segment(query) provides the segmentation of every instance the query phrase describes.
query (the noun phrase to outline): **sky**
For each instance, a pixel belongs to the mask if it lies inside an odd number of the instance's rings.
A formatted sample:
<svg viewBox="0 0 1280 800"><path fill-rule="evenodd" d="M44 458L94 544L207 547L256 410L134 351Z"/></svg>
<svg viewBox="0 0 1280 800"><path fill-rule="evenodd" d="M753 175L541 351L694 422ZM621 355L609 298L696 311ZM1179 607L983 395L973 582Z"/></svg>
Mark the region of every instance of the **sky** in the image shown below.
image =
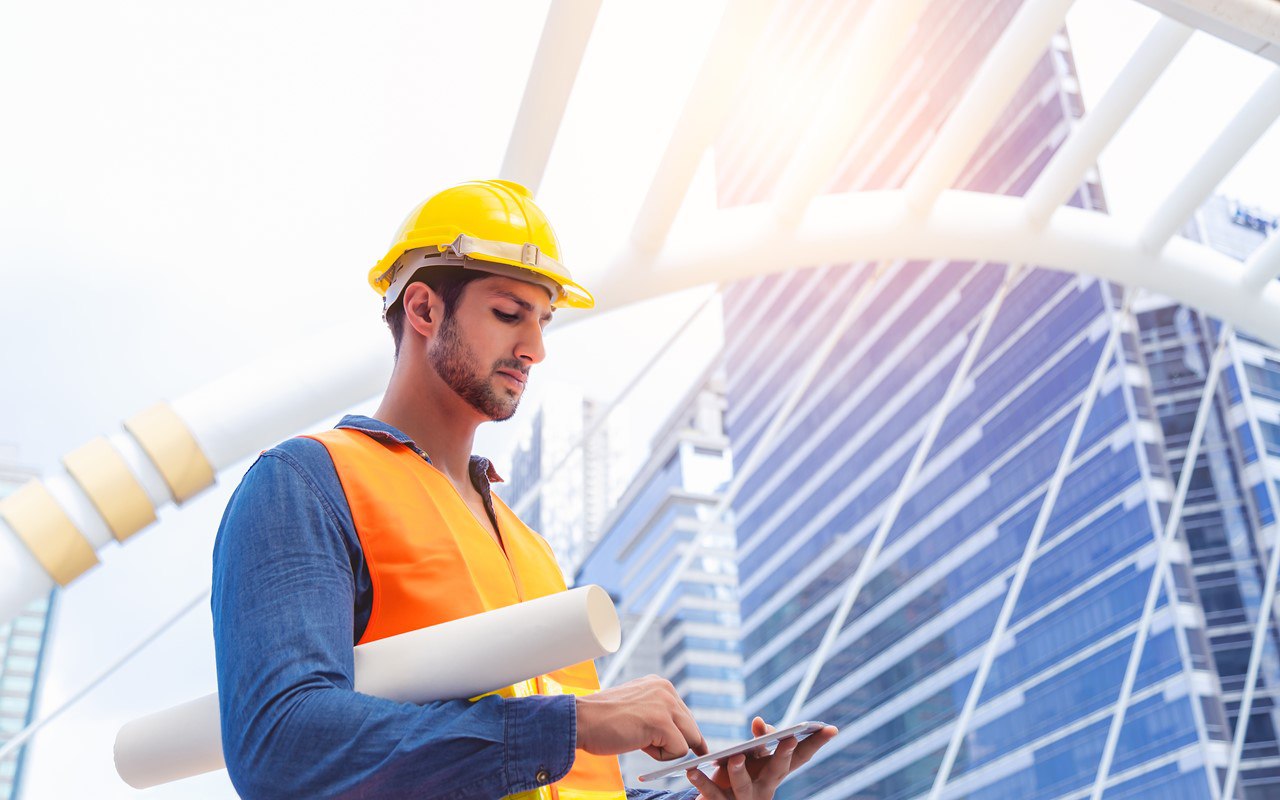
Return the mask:
<svg viewBox="0 0 1280 800"><path fill-rule="evenodd" d="M268 351L300 351L315 333L349 325L378 326L378 299L363 280L405 213L431 189L498 172L546 11L547 2L387 2L359 7L325 2L182 4L150 0L105 5L54 1L0 6L0 101L8 113L0 138L0 361L8 390L0 394L0 440L25 467L51 471L64 454L158 400L177 398ZM662 2L605 4L538 197L557 227L574 275L589 286L628 229L724 4ZM208 584L210 547L225 500L249 464L247 459L225 471L218 485L120 548L107 548L100 566L61 595L42 701L47 712L121 656ZM111 742L123 722L215 689L208 606L204 604L36 738L27 760L27 797L133 797L111 767ZM1104 186L1115 214L1142 217L1273 66L1199 33L1100 160ZM475 448L506 466L512 441L538 401L539 382L566 381L605 399L616 393L709 293L704 287L553 330L520 414L507 423L482 428ZM1154 20L1153 12L1129 0L1079 0L1068 19L1086 104L1094 103ZM637 452L719 346L718 305L713 303L627 403ZM1242 200L1280 210L1280 130L1275 126L1222 187ZM232 797L225 772L149 791L152 798ZM345 411L369 411L371 400L306 427L325 427Z"/></svg>

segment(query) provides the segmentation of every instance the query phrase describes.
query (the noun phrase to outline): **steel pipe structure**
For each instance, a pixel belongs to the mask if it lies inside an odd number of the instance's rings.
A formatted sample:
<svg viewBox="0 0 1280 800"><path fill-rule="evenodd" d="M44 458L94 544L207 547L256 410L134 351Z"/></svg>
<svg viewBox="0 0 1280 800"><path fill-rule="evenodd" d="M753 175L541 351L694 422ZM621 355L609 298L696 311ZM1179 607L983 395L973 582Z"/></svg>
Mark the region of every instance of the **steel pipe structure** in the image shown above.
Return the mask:
<svg viewBox="0 0 1280 800"><path fill-rule="evenodd" d="M1090 274L1128 287L1161 293L1280 347L1280 241L1274 238L1245 264L1175 234L1200 202L1263 134L1280 111L1280 70L1267 80L1140 230L1100 213L1063 205L1089 167L1182 46L1201 16L1180 13L1158 23L1096 110L1086 115L1025 198L958 190L955 181L1063 22L1070 0L1030 0L1020 9L901 189L819 195L825 177L863 121L886 75L887 54L916 18L929 12L923 1L875 2L858 35L870 47L853 51L832 86L833 94L850 88L841 108L830 103L787 166L775 195L756 204L680 218L682 202L699 161L724 124L733 89L775 6L766 0L729 4L631 230L597 285L600 312L696 286L824 264L944 260L1023 264ZM66 456L63 466L0 501L0 623L56 585L67 585L97 563L97 553L148 526L168 503L181 504L212 484L219 473L263 447L381 391L391 368L385 333L373 323L265 359L169 403L162 403L125 421L123 431L96 439ZM502 175L537 187L542 181L580 67L585 63L600 0L554 0L503 162ZM1280 35L1280 8L1250 0L1234 0L1235 16L1204 12L1215 19L1262 19L1266 24L1229 30L1273 48ZM1270 605L1262 610L1246 693L1250 700ZM1208 7L1208 1L1148 0L1151 6ZM1268 599L1274 597L1279 556L1268 565ZM696 556L696 541L682 555L682 564Z"/></svg>

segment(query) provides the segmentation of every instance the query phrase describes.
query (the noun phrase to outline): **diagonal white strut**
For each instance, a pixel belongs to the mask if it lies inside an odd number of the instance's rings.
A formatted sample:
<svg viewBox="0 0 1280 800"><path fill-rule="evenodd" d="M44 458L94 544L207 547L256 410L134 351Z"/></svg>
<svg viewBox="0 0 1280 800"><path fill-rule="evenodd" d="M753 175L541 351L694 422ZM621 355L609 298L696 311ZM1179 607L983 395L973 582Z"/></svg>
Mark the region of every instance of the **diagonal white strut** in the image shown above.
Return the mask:
<svg viewBox="0 0 1280 800"><path fill-rule="evenodd" d="M930 800L939 798L946 785L1000 647L1054 509L1063 484L1069 471L1103 380L1117 348L1121 319L1112 319L1107 338L1094 368L1090 381L1083 394L1071 428L1039 509L1037 516L1006 594L992 632L983 650L979 665L969 689L929 795ZM1127 289L1120 317L1127 314L1133 292ZM1106 291L1106 284L1099 284L1100 291Z"/></svg>
<svg viewBox="0 0 1280 800"><path fill-rule="evenodd" d="M818 648L811 656L786 712L782 725L787 726L795 722L868 576L916 480L949 412L965 382L998 312L1020 268L1009 264L1002 283L988 305L980 324L974 332L950 382L914 452L913 457L853 574L845 584L840 602L834 612Z"/></svg>
<svg viewBox="0 0 1280 800"><path fill-rule="evenodd" d="M942 126L937 138L904 184L908 205L917 215L928 211L943 191L951 187L999 116L1006 108L1023 81L1043 54L1054 33L1060 28L1072 0L1027 0L1017 11L991 52L984 60L958 104Z"/></svg>
<svg viewBox="0 0 1280 800"><path fill-rule="evenodd" d="M877 0L865 14L852 41L847 48L848 55L843 66L826 91L818 119L807 128L803 142L797 147L782 173L775 194L776 217L781 225L794 227L810 200L832 176L847 144L864 120L877 91L895 62L911 28L923 11L927 0Z"/></svg>
<svg viewBox="0 0 1280 800"><path fill-rule="evenodd" d="M1280 68L1272 72L1255 91L1236 115L1148 220L1139 237L1139 244L1145 250L1154 252L1162 249L1222 180L1280 115Z"/></svg>
<svg viewBox="0 0 1280 800"><path fill-rule="evenodd" d="M536 195L542 179L601 4L601 0L552 0L499 174L504 178L521 183Z"/></svg>
<svg viewBox="0 0 1280 800"><path fill-rule="evenodd" d="M1185 455L1174 500L1162 534L1157 541L1157 556L1137 629L1091 792L1091 800L1099 800L1106 786L1146 643L1161 587L1167 583L1169 554L1174 545L1191 479L1199 454L1208 420L1212 412L1212 403L1231 330L1228 325L1222 330L1210 364ZM1174 609L1178 601L1175 588L1166 585L1169 606Z"/></svg>
<svg viewBox="0 0 1280 800"><path fill-rule="evenodd" d="M661 249L703 155L728 115L734 94L731 89L744 70L748 58L764 32L764 27L775 0L738 0L727 5L707 54L682 109L634 224L631 237L633 245L648 254Z"/></svg>
<svg viewBox="0 0 1280 800"><path fill-rule="evenodd" d="M1043 227L1054 212L1071 198L1087 171L1190 37L1193 29L1162 15L1097 105L1085 115L1076 129L1058 150L1025 196L1028 218L1036 229Z"/></svg>
<svg viewBox="0 0 1280 800"><path fill-rule="evenodd" d="M871 289L877 284L887 265L880 261L869 279L863 282L826 337L810 356L803 371L798 374L785 401L776 412L771 422L741 469L735 471L734 478L709 516L698 528L697 532L686 546L679 560L648 605L634 628L627 631L621 649L612 658L601 685L607 687L614 683L696 555L706 549L718 523L723 519L740 489L762 463L769 448L817 375L819 370L849 327L864 309L864 304L870 297Z"/></svg>
<svg viewBox="0 0 1280 800"><path fill-rule="evenodd" d="M1238 774L1261 661L1270 629L1270 621L1280 574L1280 494L1270 470L1265 441L1262 435L1250 385L1235 343L1234 332L1226 327L1224 337L1230 332L1234 372L1240 391L1259 463L1266 494L1272 510L1273 519L1270 525L1272 544L1263 592L1253 633L1251 650L1245 685L1234 734L1230 764L1224 783L1223 796L1229 798L1233 795ZM1258 537L1259 549L1268 540L1264 530Z"/></svg>

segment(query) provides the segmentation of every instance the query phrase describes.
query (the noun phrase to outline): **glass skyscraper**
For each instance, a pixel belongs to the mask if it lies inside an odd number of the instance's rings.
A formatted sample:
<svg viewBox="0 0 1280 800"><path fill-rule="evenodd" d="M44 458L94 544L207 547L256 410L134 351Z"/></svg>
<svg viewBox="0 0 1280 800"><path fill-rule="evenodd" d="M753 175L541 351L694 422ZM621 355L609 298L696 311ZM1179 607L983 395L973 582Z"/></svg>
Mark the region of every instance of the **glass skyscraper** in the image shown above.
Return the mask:
<svg viewBox="0 0 1280 800"><path fill-rule="evenodd" d="M797 717L839 724L841 735L780 789L785 798L914 798L929 794L1111 328L1118 325L1122 343L1108 363L1091 413L976 706L941 796L977 800L1087 797L1098 773L1175 487L1132 315L1121 315L1122 290L1093 278L1026 267L1010 289L953 407ZM1008 265L960 262L891 263L872 285L875 264L829 264L740 282L725 291L727 433L739 468L762 446L762 467L746 477L732 507L738 540L745 711L781 720L883 515ZM1169 592L1162 588L1111 765L1106 797L1210 798L1228 758L1230 734L1189 550L1183 543L1170 555ZM892 70L890 83L829 184L831 191L899 188L1020 3L967 0L925 14ZM864 4L783 3L767 46L759 52L715 157L721 206L766 201L804 126L803 97L785 96L784 88L820 80L856 27ZM1029 188L1082 111L1068 40L1058 35L962 173L956 188L1019 195ZM861 307L775 439L761 439L809 357L852 301ZM1085 182L1071 203L1100 209L1101 191Z"/></svg>
<svg viewBox="0 0 1280 800"><path fill-rule="evenodd" d="M1226 357L1190 482L1182 524L1191 559L1191 568L1227 717L1233 732L1237 725L1272 540L1263 534L1275 518L1265 484L1280 474L1280 353L1243 333L1228 339ZM1174 481L1184 469L1192 428L1222 327L1214 320L1159 295L1145 295L1136 309L1141 353L1152 385L1156 411L1162 427L1164 451ZM1275 703L1280 686L1280 670L1274 621L1266 640L1241 758L1241 780L1247 798L1280 797L1280 710ZM1183 233L1242 261L1276 228L1274 218L1243 208L1225 198L1215 197L1202 208Z"/></svg>
<svg viewBox="0 0 1280 800"><path fill-rule="evenodd" d="M42 598L30 604L11 622L0 624L0 746L24 728L35 716L42 653L44 648L51 598ZM25 752L25 745L0 760L0 800L19 797ZM6 496L37 474L10 463L0 462L0 497Z"/></svg>
<svg viewBox="0 0 1280 800"><path fill-rule="evenodd" d="M700 723L703 734L714 749L739 742L748 732L742 716L741 658L738 649L737 587L732 528L721 523L709 523L730 474L730 458L722 423L724 401L721 377L711 374L684 398L653 440L650 455L607 520L601 536L578 572L577 583L598 583L614 596L625 631L631 630L670 575L675 564L704 525L712 524L711 545L695 559L660 609L658 617L620 675L618 682L655 672L670 679ZM639 751L621 756L624 775L632 786L637 776L658 767L658 763ZM654 786L688 787L687 779L681 773ZM609 658L599 664L602 677L610 666Z"/></svg>

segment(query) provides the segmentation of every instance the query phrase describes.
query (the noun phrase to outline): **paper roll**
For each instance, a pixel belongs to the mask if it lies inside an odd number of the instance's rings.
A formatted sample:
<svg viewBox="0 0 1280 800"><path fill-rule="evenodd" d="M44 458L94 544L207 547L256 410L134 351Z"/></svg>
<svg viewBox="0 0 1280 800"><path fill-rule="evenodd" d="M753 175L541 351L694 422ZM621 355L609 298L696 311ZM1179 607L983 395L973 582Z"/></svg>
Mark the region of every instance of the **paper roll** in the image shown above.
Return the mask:
<svg viewBox="0 0 1280 800"><path fill-rule="evenodd" d="M589 585L361 645L355 648L355 691L396 701L420 703L473 697L617 651L620 641L620 624L610 596L599 586ZM131 786L142 789L223 768L218 694L212 694L130 722L121 728L114 745L117 773Z"/></svg>

